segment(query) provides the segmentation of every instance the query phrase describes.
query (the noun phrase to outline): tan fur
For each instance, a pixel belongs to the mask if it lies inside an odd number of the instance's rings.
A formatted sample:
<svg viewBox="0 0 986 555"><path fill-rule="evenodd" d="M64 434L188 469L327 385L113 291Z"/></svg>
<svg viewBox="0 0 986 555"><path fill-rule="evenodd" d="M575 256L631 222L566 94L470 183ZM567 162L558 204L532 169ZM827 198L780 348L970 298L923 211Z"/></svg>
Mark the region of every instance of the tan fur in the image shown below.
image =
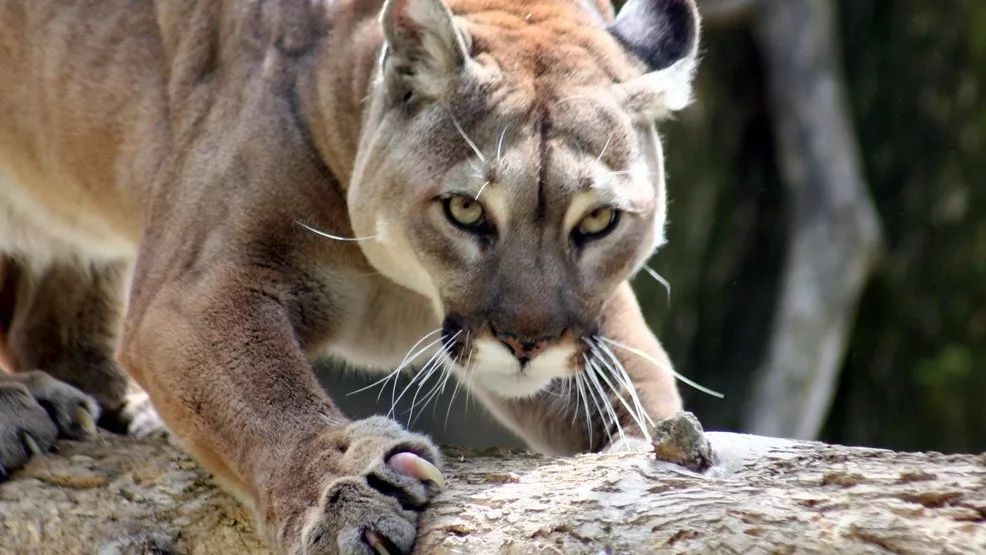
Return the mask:
<svg viewBox="0 0 986 555"><path fill-rule="evenodd" d="M409 451L438 464L438 454L428 442L381 421L350 424L312 376L309 360L327 352L364 366L392 370L419 339L438 327L461 330L447 356L462 380L479 374L473 386L497 416L540 450L559 454L605 448L609 440L599 414L579 413L578 398L558 399L566 378L582 372L583 341L597 332L651 354L662 366L619 352L648 415L660 419L681 408L666 356L644 322L626 280L664 240L665 196L660 145L650 119L671 109L659 87L688 85L673 77L654 78L602 28L613 14L608 4L571 0L452 0L453 24L438 0L393 0L379 22L380 4L371 1L1 0L0 10L0 139L0 253L24 270L15 295L0 275L0 354L9 350L7 367L46 369L116 409L125 390L109 354L122 279L133 266L117 360L143 389L178 440L245 502L253 506L277 549L303 551L368 550L361 532L372 523L399 550L409 549L418 508L435 492L391 470L385 460L396 451ZM437 197L455 193L476 195L498 227L494 249L448 224ZM582 212L602 202L626 211L613 236L570 255L568 233ZM509 352L529 341L538 343L527 374ZM375 475L402 492L404 507L372 485ZM628 411L610 398L626 433L640 435ZM92 343L94 358L58 356ZM91 383L101 372L116 386L112 392ZM369 239L346 242L320 237L305 225L339 237ZM487 353L471 367L464 362L468 354ZM392 44L386 57L380 55L385 33ZM45 345L45 332L68 338Z"/></svg>

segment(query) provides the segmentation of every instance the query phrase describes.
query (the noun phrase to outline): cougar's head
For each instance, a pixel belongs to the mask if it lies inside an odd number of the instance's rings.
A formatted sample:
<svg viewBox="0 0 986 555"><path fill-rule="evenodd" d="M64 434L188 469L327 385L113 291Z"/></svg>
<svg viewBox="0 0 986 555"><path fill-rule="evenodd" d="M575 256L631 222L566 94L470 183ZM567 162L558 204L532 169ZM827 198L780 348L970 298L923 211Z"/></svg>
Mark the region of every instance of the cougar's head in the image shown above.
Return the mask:
<svg viewBox="0 0 986 555"><path fill-rule="evenodd" d="M430 298L443 323L442 343L449 356L488 389L505 397L531 395L553 379L580 372L584 339L596 333L600 313L618 285L634 273L664 238L666 200L662 153L654 123L688 103L698 34L698 17L693 0L631 0L615 18L590 0L509 2L494 10L491 3L455 3L456 15L440 0L387 0L381 14L384 47L348 195L354 233L374 239L360 243L370 262L387 277Z"/></svg>

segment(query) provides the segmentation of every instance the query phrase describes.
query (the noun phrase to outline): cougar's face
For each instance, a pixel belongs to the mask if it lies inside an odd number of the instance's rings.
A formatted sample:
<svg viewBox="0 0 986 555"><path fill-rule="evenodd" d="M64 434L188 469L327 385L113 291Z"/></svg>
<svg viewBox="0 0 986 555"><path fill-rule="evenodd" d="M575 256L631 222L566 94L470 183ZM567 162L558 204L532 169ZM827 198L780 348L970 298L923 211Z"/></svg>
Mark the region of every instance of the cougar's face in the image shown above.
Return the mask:
<svg viewBox="0 0 986 555"><path fill-rule="evenodd" d="M621 57L609 67L584 53L535 43L528 49L499 39L481 27L462 32L461 22L452 27L454 33L424 44L405 45L399 28L384 32L388 39L348 197L354 232L374 239L360 243L369 260L390 279L431 299L442 324L440 343L448 357L484 387L504 397L532 395L553 379L581 372L585 340L596 333L602 308L620 283L628 278L664 239L665 193L661 147L651 119L628 105L629 92L613 75L630 78L640 75L604 30L590 35L603 53Z"/></svg>

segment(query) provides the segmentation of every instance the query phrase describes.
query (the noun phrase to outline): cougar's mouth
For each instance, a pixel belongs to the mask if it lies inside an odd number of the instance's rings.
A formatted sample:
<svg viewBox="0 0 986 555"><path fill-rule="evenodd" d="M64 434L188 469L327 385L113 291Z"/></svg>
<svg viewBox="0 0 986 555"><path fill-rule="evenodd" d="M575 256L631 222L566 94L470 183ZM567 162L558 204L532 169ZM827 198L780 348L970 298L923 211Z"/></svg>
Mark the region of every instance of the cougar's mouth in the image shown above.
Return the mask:
<svg viewBox="0 0 986 555"><path fill-rule="evenodd" d="M460 369L486 388L504 397L520 397L533 395L542 389L555 378L569 377L578 371L579 367L577 363L583 350L572 332L529 338L501 331L487 322L477 323L471 326L463 316L451 315L445 318L442 328L442 337L447 338L443 344L446 354Z"/></svg>

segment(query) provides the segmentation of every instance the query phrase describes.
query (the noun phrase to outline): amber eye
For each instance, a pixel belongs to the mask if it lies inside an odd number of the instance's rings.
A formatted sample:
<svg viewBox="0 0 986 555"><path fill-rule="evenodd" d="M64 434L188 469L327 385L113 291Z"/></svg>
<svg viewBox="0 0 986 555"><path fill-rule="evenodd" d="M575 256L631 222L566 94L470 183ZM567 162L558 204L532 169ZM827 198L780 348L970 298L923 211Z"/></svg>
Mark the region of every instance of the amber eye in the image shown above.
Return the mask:
<svg viewBox="0 0 986 555"><path fill-rule="evenodd" d="M585 239L591 239L600 237L612 230L616 223L618 218L618 213L614 208L605 207L595 209L582 219L577 228L577 235Z"/></svg>
<svg viewBox="0 0 986 555"><path fill-rule="evenodd" d="M481 228L486 222L483 206L480 203L466 196L460 195L456 195L450 197L445 200L445 211L448 218L456 225L466 228Z"/></svg>

